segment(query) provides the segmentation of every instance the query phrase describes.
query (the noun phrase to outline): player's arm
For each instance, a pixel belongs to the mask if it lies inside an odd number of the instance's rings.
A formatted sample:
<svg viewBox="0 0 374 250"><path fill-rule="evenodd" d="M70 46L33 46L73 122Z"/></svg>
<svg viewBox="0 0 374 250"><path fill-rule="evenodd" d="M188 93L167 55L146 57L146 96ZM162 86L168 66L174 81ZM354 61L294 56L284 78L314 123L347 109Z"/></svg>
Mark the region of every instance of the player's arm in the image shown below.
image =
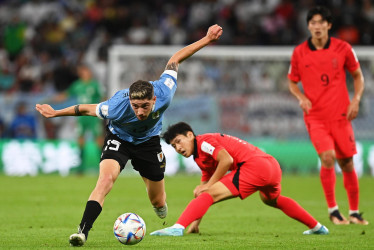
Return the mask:
<svg viewBox="0 0 374 250"><path fill-rule="evenodd" d="M210 27L207 32L206 36L199 40L183 48L174 54L169 60L167 64L165 69L167 70L171 70L178 71L178 67L180 63L181 63L186 59L191 56L198 51L212 42L218 40L222 34L223 31L221 26L220 26L216 24Z"/></svg>
<svg viewBox="0 0 374 250"><path fill-rule="evenodd" d="M359 105L364 89L364 78L360 66L359 68L352 72L350 72L353 78L354 82L354 96L353 96L347 111L347 118L348 120L352 120L356 118L358 114L359 110Z"/></svg>
<svg viewBox="0 0 374 250"><path fill-rule="evenodd" d="M215 183L217 182L227 173L234 161L230 154L224 149L222 149L218 152L216 161L218 162L217 167L214 173L206 184L200 185L196 187L194 192L196 197L197 196L201 194L201 193L205 191L211 186Z"/></svg>
<svg viewBox="0 0 374 250"><path fill-rule="evenodd" d="M312 108L312 104L310 100L301 92L296 82L289 79L288 80L288 86L291 93L293 95L298 99L299 103L299 105L303 111L307 114L308 114L310 109Z"/></svg>
<svg viewBox="0 0 374 250"><path fill-rule="evenodd" d="M50 105L46 104L36 104L36 110L45 117L48 118L64 116L97 116L96 113L96 108L97 104L81 104L72 106L59 110L57 110L53 109Z"/></svg>

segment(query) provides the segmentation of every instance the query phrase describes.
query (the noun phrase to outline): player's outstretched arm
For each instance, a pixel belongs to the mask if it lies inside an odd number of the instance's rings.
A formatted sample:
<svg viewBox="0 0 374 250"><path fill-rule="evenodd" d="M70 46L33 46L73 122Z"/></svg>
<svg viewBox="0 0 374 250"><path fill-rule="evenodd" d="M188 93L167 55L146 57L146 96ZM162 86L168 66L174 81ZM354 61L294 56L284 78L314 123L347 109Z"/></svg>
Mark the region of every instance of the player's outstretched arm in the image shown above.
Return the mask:
<svg viewBox="0 0 374 250"><path fill-rule="evenodd" d="M64 109L58 110L53 109L49 104L36 104L36 110L45 117L48 118L58 117L63 116L96 116L96 108L97 104L81 104L68 107Z"/></svg>
<svg viewBox="0 0 374 250"><path fill-rule="evenodd" d="M167 64L165 69L169 70L168 69L177 71L178 69L179 64L202 48L211 43L219 39L223 32L222 27L216 24L209 27L209 28L206 35L201 39L183 48L174 54L169 60Z"/></svg>

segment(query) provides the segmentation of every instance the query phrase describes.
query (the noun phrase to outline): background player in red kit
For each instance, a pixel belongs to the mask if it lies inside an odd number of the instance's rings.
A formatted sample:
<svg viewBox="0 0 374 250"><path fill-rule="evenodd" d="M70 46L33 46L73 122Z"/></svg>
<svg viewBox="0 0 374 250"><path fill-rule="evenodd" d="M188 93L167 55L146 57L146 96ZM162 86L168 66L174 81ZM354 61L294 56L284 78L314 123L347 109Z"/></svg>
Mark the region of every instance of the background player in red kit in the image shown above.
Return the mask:
<svg viewBox="0 0 374 250"><path fill-rule="evenodd" d="M330 12L326 7L318 6L309 11L307 15L307 22L311 37L306 41L296 47L292 55L290 69L288 74L290 91L297 98L304 113L304 118L310 138L321 160L320 177L327 203L330 220L335 224L346 224L350 223L368 225L367 221L363 219L359 211L359 187L358 180L353 163L353 156L356 152L356 148L353 130L350 122L358 115L360 101L364 88L364 81L361 69L355 53L351 46L346 42L329 36L328 32L332 25L332 17ZM335 186L336 178L334 168L336 158L342 171L344 186L347 192L349 203L349 221L339 212L335 197ZM345 68L349 71L354 81L354 95L350 101L346 83ZM303 94L296 84L301 81L304 92Z"/></svg>
<svg viewBox="0 0 374 250"><path fill-rule="evenodd" d="M205 214L210 206L214 203L231 198L238 197L244 199L257 191L260 191L260 196L263 202L268 205L282 210L286 215L299 221L310 228L303 234L329 234L328 229L316 220L295 201L287 197L280 195L281 189L281 170L279 164L272 156L265 153L256 147L241 139L228 135L216 133L212 133L200 135L195 135L191 127L187 123L180 122L168 128L163 137L167 144L171 144L177 152L185 157L194 156L194 160L200 168L202 172L201 184L195 188L194 193L196 198L192 200L174 225L170 227L152 232L151 235L166 236L182 236L185 228L194 221L192 232L198 232L199 219Z"/></svg>

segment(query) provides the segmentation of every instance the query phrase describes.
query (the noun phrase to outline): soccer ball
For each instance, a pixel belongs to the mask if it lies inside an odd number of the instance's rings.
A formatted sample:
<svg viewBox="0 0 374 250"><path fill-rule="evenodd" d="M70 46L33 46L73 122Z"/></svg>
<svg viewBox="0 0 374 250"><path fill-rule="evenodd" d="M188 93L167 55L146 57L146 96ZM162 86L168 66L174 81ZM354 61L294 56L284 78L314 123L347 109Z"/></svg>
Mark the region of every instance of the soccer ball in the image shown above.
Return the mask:
<svg viewBox="0 0 374 250"><path fill-rule="evenodd" d="M114 235L118 240L120 242L123 244L128 245L133 245L138 243L144 238L146 231L146 225L143 219L138 215L134 213L124 213L118 217L114 224L113 231L114 231Z"/></svg>

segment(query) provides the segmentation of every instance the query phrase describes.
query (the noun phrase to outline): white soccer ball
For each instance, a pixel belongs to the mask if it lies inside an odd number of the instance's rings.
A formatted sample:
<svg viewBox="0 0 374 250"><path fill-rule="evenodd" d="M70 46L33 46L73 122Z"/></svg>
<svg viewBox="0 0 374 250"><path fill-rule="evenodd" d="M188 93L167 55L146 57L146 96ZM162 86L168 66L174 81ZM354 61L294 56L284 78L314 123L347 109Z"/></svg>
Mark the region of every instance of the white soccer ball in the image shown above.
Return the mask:
<svg viewBox="0 0 374 250"><path fill-rule="evenodd" d="M138 215L134 213L126 213L121 215L120 215L115 222L114 225L113 229L115 237L117 238L120 243L127 245L133 245L138 243L144 238L146 231L146 225L143 219Z"/></svg>

